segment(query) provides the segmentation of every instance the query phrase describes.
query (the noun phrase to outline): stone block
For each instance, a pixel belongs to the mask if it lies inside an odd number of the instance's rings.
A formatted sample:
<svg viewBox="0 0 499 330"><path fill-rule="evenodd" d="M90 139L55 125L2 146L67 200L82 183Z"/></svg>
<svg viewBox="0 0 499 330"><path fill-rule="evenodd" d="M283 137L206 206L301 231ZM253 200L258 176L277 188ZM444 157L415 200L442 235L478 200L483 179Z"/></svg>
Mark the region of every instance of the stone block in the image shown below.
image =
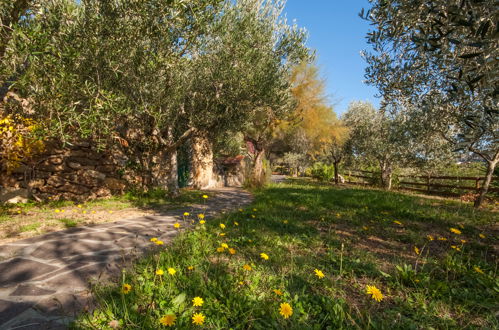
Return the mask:
<svg viewBox="0 0 499 330"><path fill-rule="evenodd" d="M122 192L125 189L126 185L123 181L118 179L112 178L106 178L104 181L104 183L105 187L106 187L112 191Z"/></svg>
<svg viewBox="0 0 499 330"><path fill-rule="evenodd" d="M11 204L18 203L26 203L28 200L29 196L28 191L27 189L19 188L0 188L0 202Z"/></svg>

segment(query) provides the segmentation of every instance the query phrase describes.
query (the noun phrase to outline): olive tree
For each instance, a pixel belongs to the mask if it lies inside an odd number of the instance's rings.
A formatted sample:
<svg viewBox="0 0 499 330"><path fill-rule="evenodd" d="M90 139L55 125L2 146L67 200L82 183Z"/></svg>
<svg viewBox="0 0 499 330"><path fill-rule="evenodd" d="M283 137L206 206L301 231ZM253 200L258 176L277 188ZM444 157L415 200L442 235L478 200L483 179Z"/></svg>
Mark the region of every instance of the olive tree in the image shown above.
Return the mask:
<svg viewBox="0 0 499 330"><path fill-rule="evenodd" d="M435 128L443 138L452 143L457 150L475 154L482 158L487 165L486 176L480 194L475 203L476 207L480 206L488 189L494 169L499 161L499 110L498 106L499 66L497 61L499 41L497 37L497 2L490 0L477 1L467 0L439 0L435 1L419 0L414 1L402 0L371 0L372 8L362 16L371 22L375 29L368 34L368 42L373 46L374 52L364 54L368 64L366 76L369 83L377 86L384 99L386 104L393 104L403 100L409 100L414 105L406 115L424 120L419 124Z"/></svg>

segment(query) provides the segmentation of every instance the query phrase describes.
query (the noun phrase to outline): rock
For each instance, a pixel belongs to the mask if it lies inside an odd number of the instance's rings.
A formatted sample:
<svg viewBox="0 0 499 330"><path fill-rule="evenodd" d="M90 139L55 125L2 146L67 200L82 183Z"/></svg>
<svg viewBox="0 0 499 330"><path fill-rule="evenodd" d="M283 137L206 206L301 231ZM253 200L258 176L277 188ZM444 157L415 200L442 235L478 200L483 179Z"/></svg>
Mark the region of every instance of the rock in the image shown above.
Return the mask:
<svg viewBox="0 0 499 330"><path fill-rule="evenodd" d="M0 202L7 203L7 204L24 203L28 202L29 196L28 191L27 189L17 188L3 188L1 189L0 190Z"/></svg>
<svg viewBox="0 0 499 330"><path fill-rule="evenodd" d="M67 181L63 178L59 176L52 176L48 178L47 183L47 184L57 188L65 184L66 182Z"/></svg>
<svg viewBox="0 0 499 330"><path fill-rule="evenodd" d="M11 173L16 174L23 174L27 172L28 170L29 172L29 167L25 165L21 165L17 167L12 170Z"/></svg>
<svg viewBox="0 0 499 330"><path fill-rule="evenodd" d="M107 197L111 196L111 191L109 188L105 187L94 187L91 192L97 197Z"/></svg>
<svg viewBox="0 0 499 330"><path fill-rule="evenodd" d="M59 165L47 164L44 163L38 166L37 169L41 171L50 172L63 172L69 169L68 168L64 163L63 163Z"/></svg>
<svg viewBox="0 0 499 330"><path fill-rule="evenodd" d="M34 189L42 187L46 184L44 179L34 179L29 182L28 185L30 188Z"/></svg>
<svg viewBox="0 0 499 330"><path fill-rule="evenodd" d="M51 173L49 172L35 170L35 177L41 179L48 179L51 175Z"/></svg>
<svg viewBox="0 0 499 330"><path fill-rule="evenodd" d="M82 176L99 180L101 180L101 181L106 179L106 175L100 172L93 170L86 170L82 172Z"/></svg>
<svg viewBox="0 0 499 330"><path fill-rule="evenodd" d="M104 186L111 190L112 191L122 192L125 189L126 185L123 181L118 179L112 178L106 178L104 181Z"/></svg>
<svg viewBox="0 0 499 330"><path fill-rule="evenodd" d="M67 183L57 189L62 192L66 192L71 193L77 195L81 195L89 192L91 190L90 189L86 187L81 185L77 185L69 183Z"/></svg>
<svg viewBox="0 0 499 330"><path fill-rule="evenodd" d="M99 165L99 162L95 160L93 160L88 157L78 157L70 156L68 159L68 161L78 163L84 166L95 166Z"/></svg>
<svg viewBox="0 0 499 330"><path fill-rule="evenodd" d="M61 157L51 157L49 160L50 163L54 165L59 165L63 163L63 158Z"/></svg>
<svg viewBox="0 0 499 330"><path fill-rule="evenodd" d="M69 168L77 170L82 168L82 165L78 163L69 161L68 163L67 161L67 164Z"/></svg>
<svg viewBox="0 0 499 330"><path fill-rule="evenodd" d="M101 166L97 166L95 170L103 173L111 173L115 172L115 166L111 165L103 165Z"/></svg>

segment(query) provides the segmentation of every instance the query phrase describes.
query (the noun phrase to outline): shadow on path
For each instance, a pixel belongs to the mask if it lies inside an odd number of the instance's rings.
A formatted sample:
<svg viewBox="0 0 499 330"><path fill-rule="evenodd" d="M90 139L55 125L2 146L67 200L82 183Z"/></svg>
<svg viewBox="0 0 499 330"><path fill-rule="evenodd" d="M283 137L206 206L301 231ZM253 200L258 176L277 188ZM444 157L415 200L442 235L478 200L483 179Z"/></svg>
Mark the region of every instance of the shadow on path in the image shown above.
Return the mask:
<svg viewBox="0 0 499 330"><path fill-rule="evenodd" d="M66 329L68 324L80 311L93 308L89 289L91 281L103 281L120 274L123 268L129 266L133 260L153 250L149 239L155 237L167 243L179 232L172 224L184 221L183 212L191 213L190 219L194 219L199 213L204 213L207 220L219 213L233 210L250 203L252 198L249 193L237 188L222 188L213 190L217 195L202 204L165 211L156 215L122 220L115 222L75 228L18 241L0 247L0 330L13 329ZM188 228L190 223L183 223L182 228Z"/></svg>

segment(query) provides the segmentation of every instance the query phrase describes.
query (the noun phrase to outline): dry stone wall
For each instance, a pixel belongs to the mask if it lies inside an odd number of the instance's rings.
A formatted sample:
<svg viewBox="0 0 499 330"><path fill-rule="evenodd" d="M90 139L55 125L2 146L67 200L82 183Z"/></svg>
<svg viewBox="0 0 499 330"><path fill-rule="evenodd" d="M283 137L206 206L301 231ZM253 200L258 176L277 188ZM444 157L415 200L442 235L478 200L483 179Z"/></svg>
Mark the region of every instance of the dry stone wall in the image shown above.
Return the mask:
<svg viewBox="0 0 499 330"><path fill-rule="evenodd" d="M83 141L64 148L56 143L47 143L44 153L38 156L28 165L21 165L11 173L0 173L2 195L11 195L15 190L20 195L26 195L36 200L71 200L80 201L109 196L115 193L121 193L126 187L125 181L121 179L118 170L123 162L123 157L117 152L100 152L89 142Z"/></svg>

